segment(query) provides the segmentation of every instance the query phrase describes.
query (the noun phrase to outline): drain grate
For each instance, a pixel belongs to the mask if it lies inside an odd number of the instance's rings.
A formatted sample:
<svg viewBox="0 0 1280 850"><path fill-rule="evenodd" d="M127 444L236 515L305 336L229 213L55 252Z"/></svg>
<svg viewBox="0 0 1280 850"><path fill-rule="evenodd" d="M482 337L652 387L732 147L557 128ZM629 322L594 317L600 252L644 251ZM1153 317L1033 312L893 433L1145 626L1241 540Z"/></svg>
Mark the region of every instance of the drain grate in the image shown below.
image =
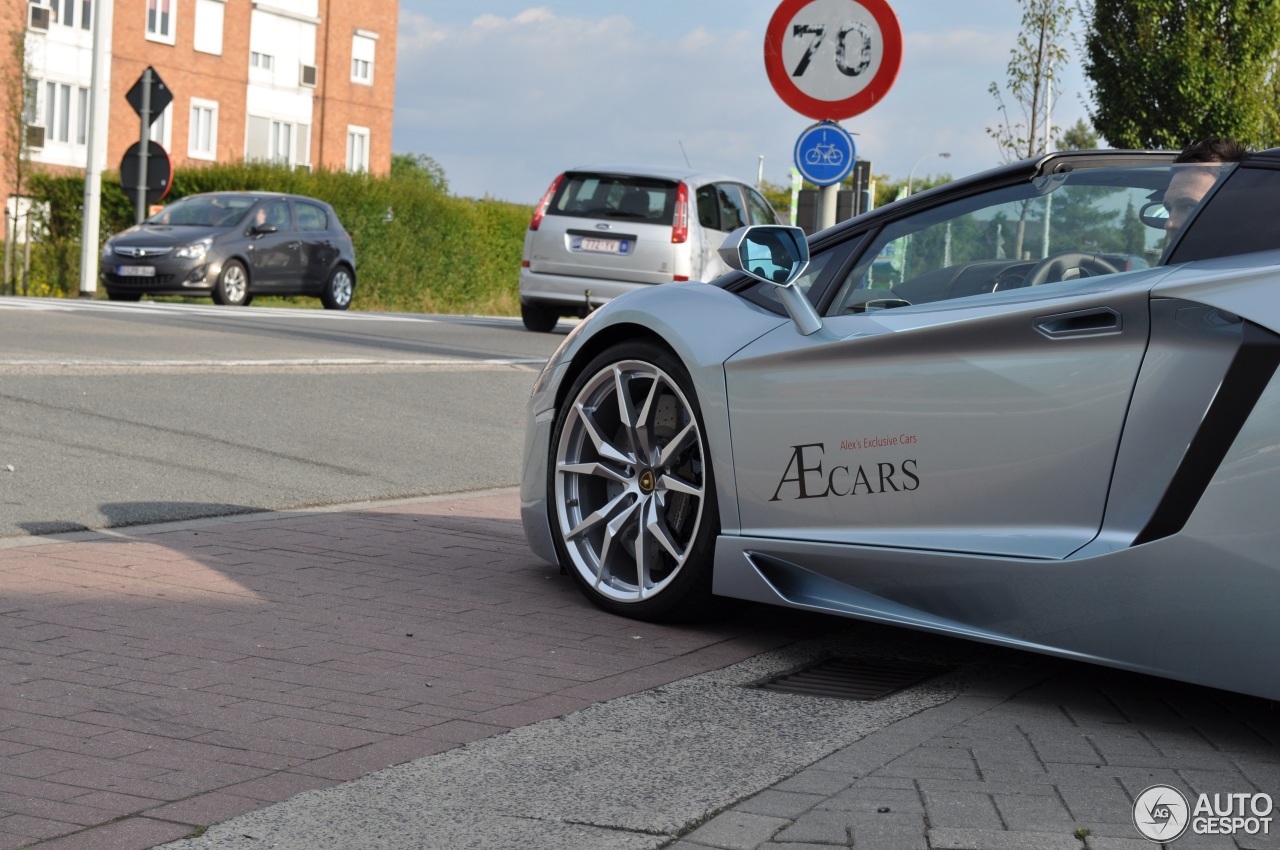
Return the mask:
<svg viewBox="0 0 1280 850"><path fill-rule="evenodd" d="M945 672L949 672L949 668L937 665L899 660L848 658L830 658L748 685L753 687L781 693L870 701L885 697Z"/></svg>

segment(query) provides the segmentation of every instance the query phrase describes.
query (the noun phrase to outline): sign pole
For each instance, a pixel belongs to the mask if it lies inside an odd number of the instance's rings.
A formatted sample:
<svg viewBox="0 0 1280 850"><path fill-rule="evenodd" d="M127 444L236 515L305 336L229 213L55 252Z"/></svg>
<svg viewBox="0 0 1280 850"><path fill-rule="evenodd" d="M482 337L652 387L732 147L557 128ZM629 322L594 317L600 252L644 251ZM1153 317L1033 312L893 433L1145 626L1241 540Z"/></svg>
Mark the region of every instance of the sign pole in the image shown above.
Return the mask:
<svg viewBox="0 0 1280 850"><path fill-rule="evenodd" d="M100 2L93 5L92 55L87 154L82 223L79 292L80 297L92 298L96 292L98 279L101 195L101 173L106 156L108 136L108 106L110 83L111 42L113 3Z"/></svg>
<svg viewBox="0 0 1280 850"><path fill-rule="evenodd" d="M149 65L142 75L141 107L139 111L141 122L140 145L140 164L139 177L136 189L136 202L135 223L140 224L145 220L147 208L147 191L149 140L151 121L151 98L152 70Z"/></svg>
<svg viewBox="0 0 1280 850"><path fill-rule="evenodd" d="M820 230L833 226L837 223L838 198L840 183L836 183L820 188L820 215L819 226Z"/></svg>

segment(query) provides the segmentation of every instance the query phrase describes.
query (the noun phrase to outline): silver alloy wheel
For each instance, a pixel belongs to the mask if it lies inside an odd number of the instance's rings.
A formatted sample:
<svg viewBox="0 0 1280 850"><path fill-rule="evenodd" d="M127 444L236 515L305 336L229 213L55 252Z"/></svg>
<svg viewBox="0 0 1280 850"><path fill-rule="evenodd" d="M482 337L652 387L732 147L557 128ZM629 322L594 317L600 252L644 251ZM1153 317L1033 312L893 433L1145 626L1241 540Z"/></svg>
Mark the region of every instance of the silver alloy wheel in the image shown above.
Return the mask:
<svg viewBox="0 0 1280 850"><path fill-rule="evenodd" d="M330 284L330 290L332 303L339 308L345 308L351 301L353 294L353 281L349 272L344 268L339 268L333 274Z"/></svg>
<svg viewBox="0 0 1280 850"><path fill-rule="evenodd" d="M691 405L674 380L656 366L640 360L626 360L607 365L586 382L569 407L555 454L555 511L560 537L573 567L591 590L616 603L640 603L657 596L677 577L693 551L704 506L704 441Z"/></svg>
<svg viewBox="0 0 1280 850"><path fill-rule="evenodd" d="M244 268L237 264L227 266L224 270L221 285L226 298L229 304L239 304L245 299L247 292L247 280Z"/></svg>

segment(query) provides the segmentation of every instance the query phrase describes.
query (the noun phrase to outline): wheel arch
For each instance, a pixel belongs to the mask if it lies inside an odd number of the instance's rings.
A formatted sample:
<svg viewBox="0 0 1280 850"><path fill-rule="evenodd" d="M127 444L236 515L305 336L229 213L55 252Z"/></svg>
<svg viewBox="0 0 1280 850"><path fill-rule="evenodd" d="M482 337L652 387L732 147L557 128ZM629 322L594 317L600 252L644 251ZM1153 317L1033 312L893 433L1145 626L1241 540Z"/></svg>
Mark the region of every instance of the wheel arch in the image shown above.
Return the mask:
<svg viewBox="0 0 1280 850"><path fill-rule="evenodd" d="M353 289L358 282L358 278L354 264L348 261L344 258L340 258L334 265L326 279L334 274L338 269L346 269L351 276Z"/></svg>
<svg viewBox="0 0 1280 850"><path fill-rule="evenodd" d="M651 328L632 323L622 323L608 327L585 341L575 353L570 361L565 375L558 386L555 405L558 410L565 402L569 391L581 373L599 354L618 344L634 341L642 341L654 344L664 349L680 360L685 369L689 371L689 364L670 344Z"/></svg>
<svg viewBox="0 0 1280 850"><path fill-rule="evenodd" d="M237 262L244 270L246 278L246 286L252 286L253 280L253 272L247 256L239 253L226 257L219 262L217 271L215 278L220 277L223 270L229 262Z"/></svg>
<svg viewBox="0 0 1280 850"><path fill-rule="evenodd" d="M703 417L715 485L722 533L734 533L741 528L726 387L725 362L748 343L790 322L788 318L766 311L725 290L702 283L674 283L630 293L606 304L588 317L580 339L569 341L568 364L555 389L554 410L560 410L567 401L568 392L578 377L599 354L617 344L633 341L649 342L671 353L690 376Z"/></svg>

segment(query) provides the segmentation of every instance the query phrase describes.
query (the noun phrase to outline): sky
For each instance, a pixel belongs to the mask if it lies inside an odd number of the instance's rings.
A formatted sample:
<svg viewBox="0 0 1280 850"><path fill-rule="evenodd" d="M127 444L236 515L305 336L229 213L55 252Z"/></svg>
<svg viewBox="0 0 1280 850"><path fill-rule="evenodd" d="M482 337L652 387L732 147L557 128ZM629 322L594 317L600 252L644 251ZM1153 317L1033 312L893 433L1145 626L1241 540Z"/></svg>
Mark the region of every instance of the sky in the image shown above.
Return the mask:
<svg viewBox="0 0 1280 850"><path fill-rule="evenodd" d="M789 108L772 88L764 67L764 35L779 0L541 0L400 0L393 147L395 154L428 154L444 168L450 191L458 196L536 203L552 180L567 168L596 164L684 166L727 174L755 184L763 165L764 180L789 185L795 139L814 121ZM889 0L904 33L901 72L884 98L864 113L840 122L854 137L858 158L871 160L873 173L899 180L934 175L966 176L1002 164L1001 153L987 131L1002 120L989 88L994 81L1003 88L1023 9L1017 0ZM1078 43L1084 24L1077 16L1053 114L1054 127L1066 127L1087 116L1088 102Z"/></svg>

